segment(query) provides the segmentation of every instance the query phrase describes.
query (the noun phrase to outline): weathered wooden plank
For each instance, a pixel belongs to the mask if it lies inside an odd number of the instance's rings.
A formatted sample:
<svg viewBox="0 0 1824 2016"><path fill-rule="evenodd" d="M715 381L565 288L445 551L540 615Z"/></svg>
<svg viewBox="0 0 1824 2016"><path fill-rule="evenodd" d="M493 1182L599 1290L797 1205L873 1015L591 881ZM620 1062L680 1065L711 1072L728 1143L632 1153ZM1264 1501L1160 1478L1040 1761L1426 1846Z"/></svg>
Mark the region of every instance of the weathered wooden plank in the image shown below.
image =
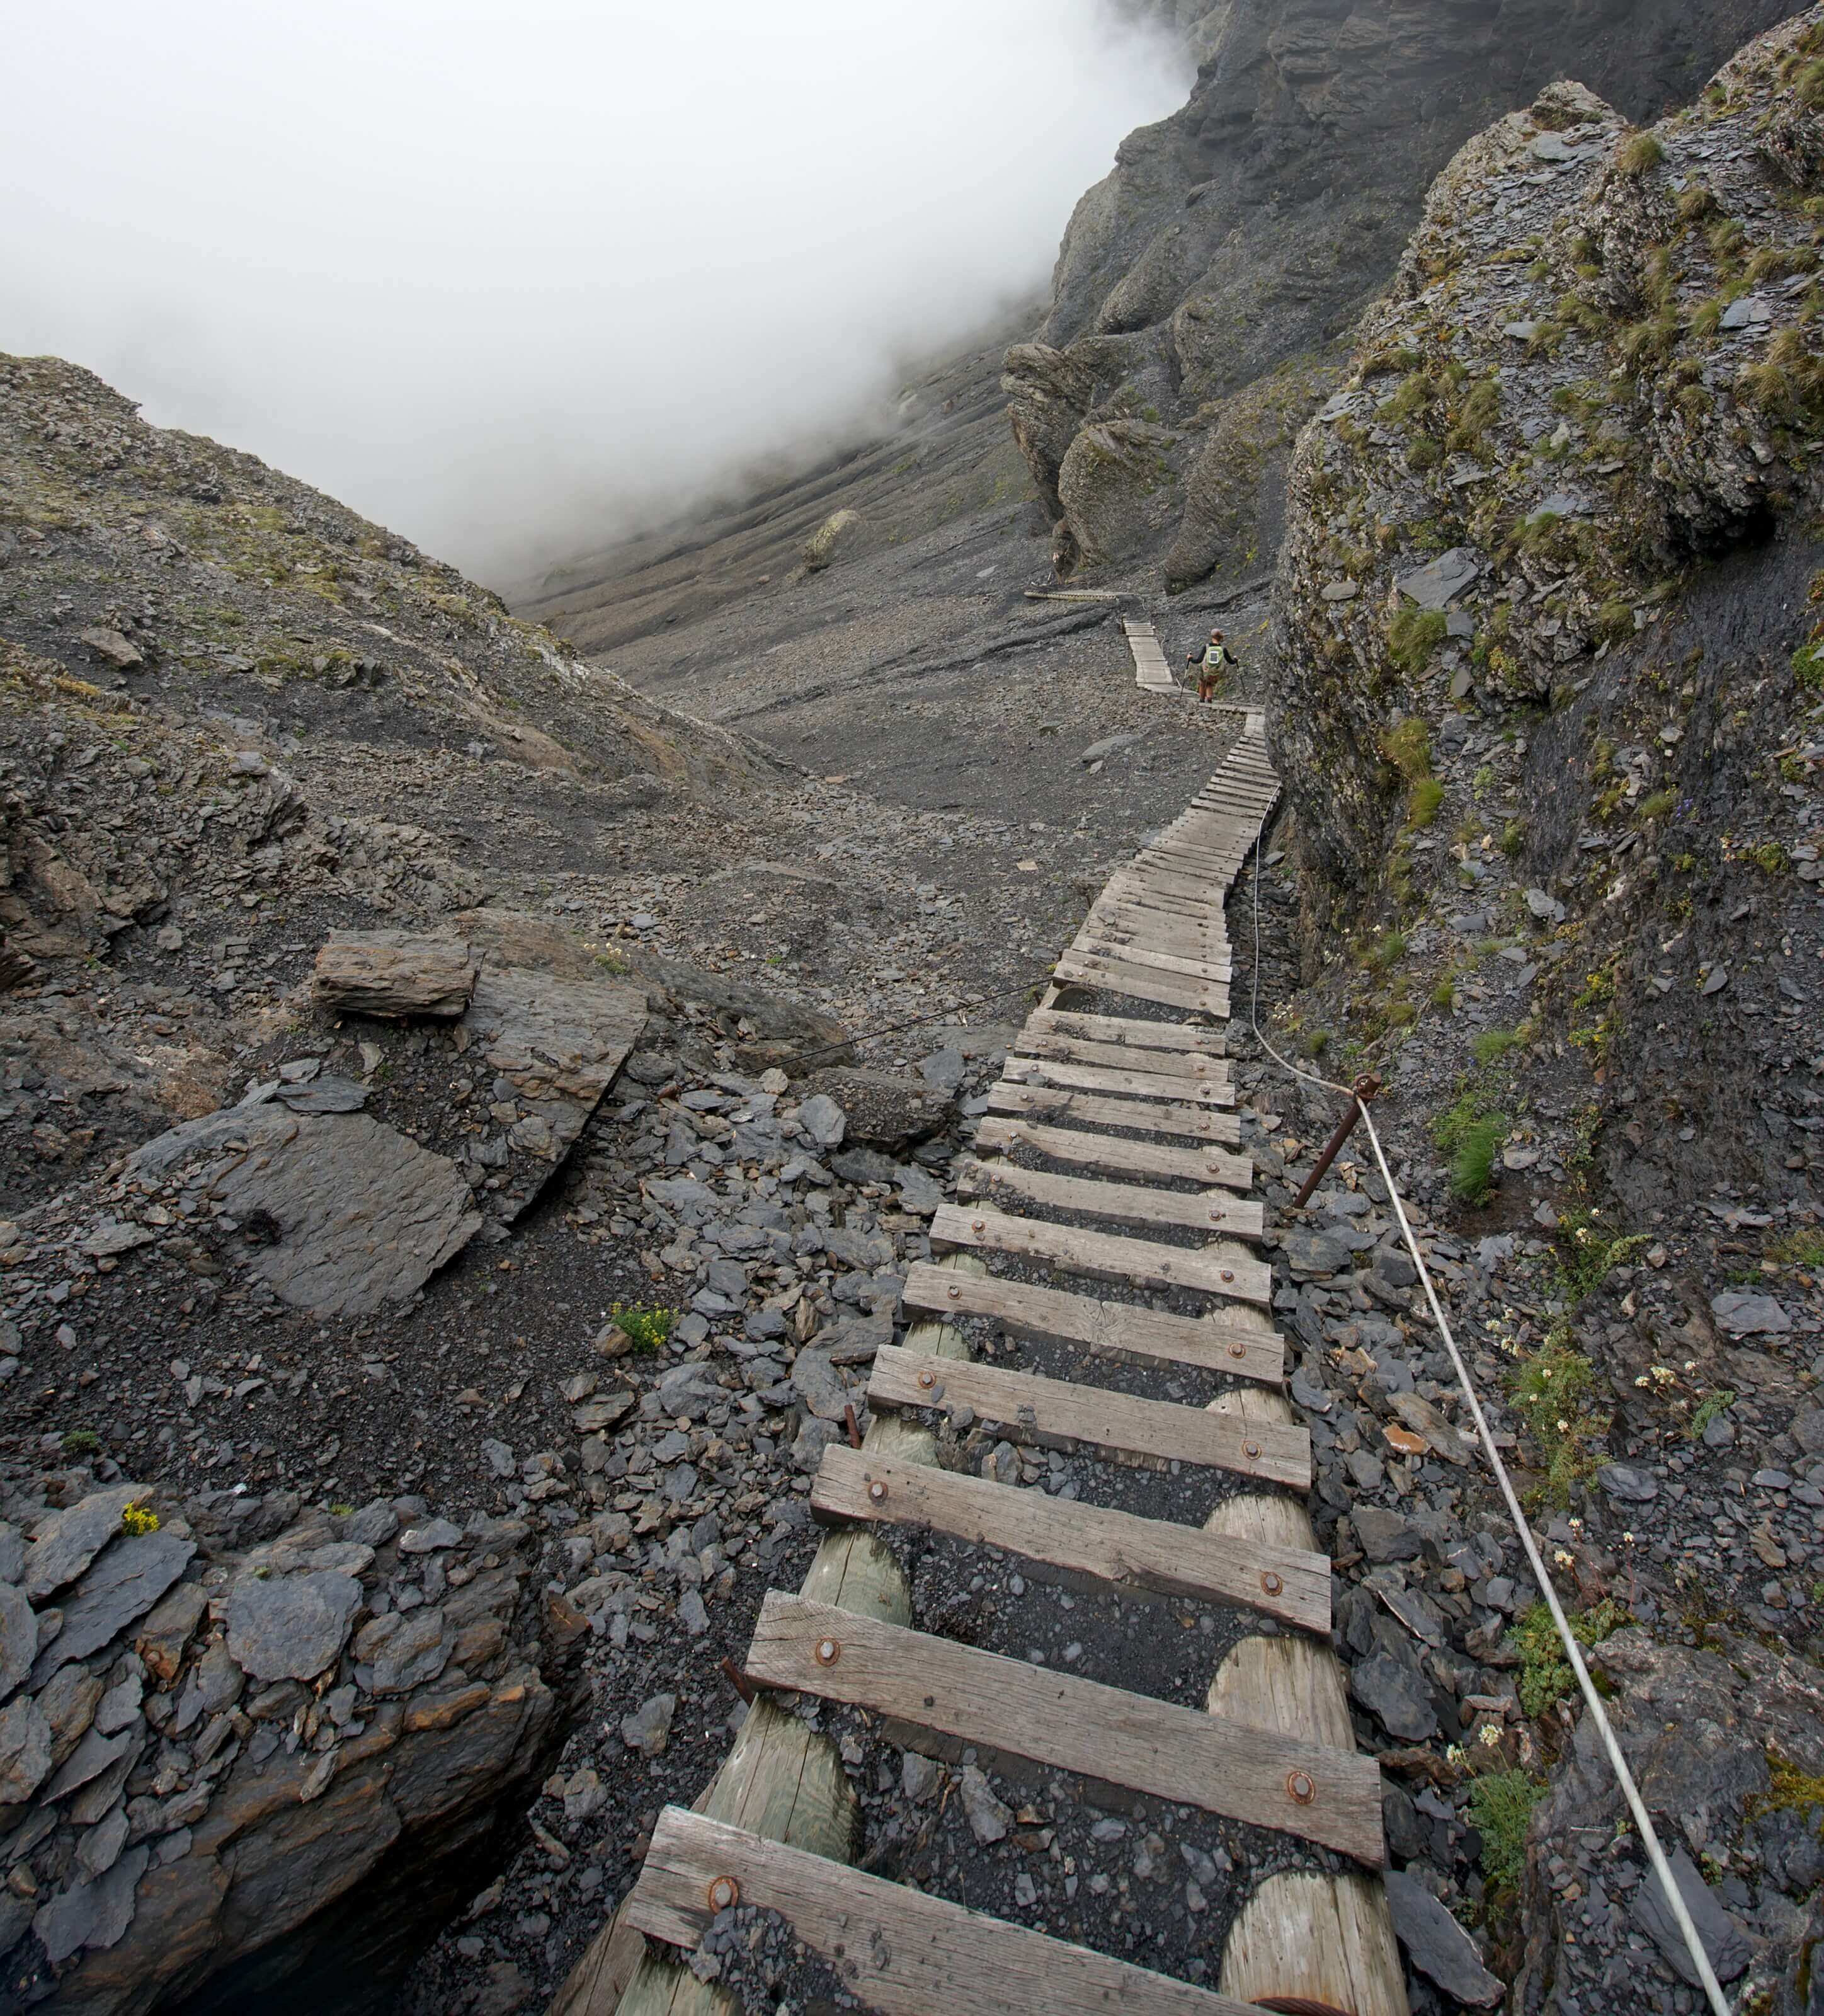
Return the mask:
<svg viewBox="0 0 1824 2016"><path fill-rule="evenodd" d="M1220 1185L1243 1191L1251 1188L1254 1169L1250 1157L1210 1148L1182 1148L1049 1125L1037 1122L984 1115L976 1123L975 1146L985 1151L1005 1151L1022 1143L1053 1159L1124 1174L1176 1178Z"/></svg>
<svg viewBox="0 0 1824 2016"><path fill-rule="evenodd" d="M1029 1201L1046 1208L1085 1213L1141 1226L1170 1226L1257 1242L1265 1236L1264 1208L1259 1200L1239 1198L1216 1190L1196 1193L1027 1168L1012 1162L966 1157L954 1166L959 1196L998 1193Z"/></svg>
<svg viewBox="0 0 1824 2016"><path fill-rule="evenodd" d="M1053 972L1063 982L1182 1009L1228 1015L1230 1002L1226 983L1204 983L1100 959L1087 959L1067 951L1055 963Z"/></svg>
<svg viewBox="0 0 1824 2016"><path fill-rule="evenodd" d="M1088 964L1106 960L1113 964L1183 976L1200 981L1229 982L1232 977L1232 959L1227 950L1206 955L1200 948L1193 956L1188 956L1182 944L1177 951L1162 951L1136 941L1130 935L1112 933L1103 935L1087 927L1073 941L1070 949Z"/></svg>
<svg viewBox="0 0 1824 2016"><path fill-rule="evenodd" d="M1006 2011L1008 2016L1259 2016L1230 1999L669 1806L661 1813L642 1873L628 1903L628 1921L644 1933L675 1946L695 1949L725 1897L778 1913L839 1975L858 2004L883 2016L931 2016L931 2012Z"/></svg>
<svg viewBox="0 0 1824 2016"><path fill-rule="evenodd" d="M968 1744L988 1746L1088 1777L1314 1840L1376 1868L1383 1860L1379 1769L1371 1759L1236 1726L1207 1714L818 1605L775 1591L767 1593L747 1659L747 1671L757 1682L871 1709Z"/></svg>
<svg viewBox="0 0 1824 2016"><path fill-rule="evenodd" d="M1138 855L1123 873L1123 879L1141 887L1195 900L1211 900L1220 893L1202 873L1171 868L1147 861L1144 855Z"/></svg>
<svg viewBox="0 0 1824 2016"><path fill-rule="evenodd" d="M1201 1052L1214 1057L1223 1056L1227 1042L1223 1028L1207 1024L1182 1023L1038 1009L1027 1018L1027 1030L1092 1041L1133 1045L1142 1049Z"/></svg>
<svg viewBox="0 0 1824 2016"><path fill-rule="evenodd" d="M1234 1146L1239 1139L1239 1119L1235 1113L1180 1104L1145 1103L1094 1096L1052 1087L1013 1083L1003 1078L991 1087L986 1098L992 1111L1091 1125L1135 1129Z"/></svg>
<svg viewBox="0 0 1824 2016"><path fill-rule="evenodd" d="M1149 1050L1139 1044L1092 1042L1028 1028L1016 1037L1013 1049L1016 1054L1061 1062L1131 1068L1153 1075L1224 1085L1232 1081L1232 1067L1225 1060L1188 1050Z"/></svg>
<svg viewBox="0 0 1824 2016"><path fill-rule="evenodd" d="M1219 959L1232 957L1232 947L1225 931L1214 925L1147 909L1123 905L1098 906L1088 912L1079 930L1082 934L1099 935L1124 942L1130 940L1156 949Z"/></svg>
<svg viewBox="0 0 1824 2016"><path fill-rule="evenodd" d="M970 1406L982 1420L998 1424L1009 1441L1093 1448L1113 1456L1196 1464L1307 1490L1311 1480L1309 1433L1298 1423L1265 1423L1056 1380L975 1360L942 1363L892 1346L882 1346L872 1369L868 1391L870 1406L916 1408Z"/></svg>
<svg viewBox="0 0 1824 2016"><path fill-rule="evenodd" d="M1109 879L1098 901L1098 907L1113 904L1140 908L1194 921L1220 922L1225 914L1226 888L1213 888L1201 884L1193 891L1164 891L1134 873L1124 871Z"/></svg>
<svg viewBox="0 0 1824 2016"><path fill-rule="evenodd" d="M1139 1069L1076 1064L1060 1060L1010 1056L1003 1064L1003 1078L1014 1083L1046 1082L1063 1088L1123 1096L1138 1100L1168 1100L1210 1106L1233 1107L1237 1100L1232 1085ZM1131 1124L1144 1126L1146 1120L1136 1118Z"/></svg>
<svg viewBox="0 0 1824 2016"><path fill-rule="evenodd" d="M945 1201L934 1217L930 1236L934 1243L1025 1255L1070 1271L1120 1279L1150 1287L1183 1287L1267 1307L1271 1299L1270 1269L1225 1241L1203 1252L1119 1235L1052 1225L1042 1219L1013 1216L984 1204L966 1207Z"/></svg>
<svg viewBox="0 0 1824 2016"><path fill-rule="evenodd" d="M833 1443L811 1481L811 1507L819 1517L903 1525L996 1548L1115 1588L1236 1603L1282 1622L1322 1634L1330 1629L1330 1562L1322 1553L1260 1546L1251 1542L1222 1539L1167 1521L1150 1520L928 1465L905 1464Z"/></svg>
<svg viewBox="0 0 1824 2016"><path fill-rule="evenodd" d="M901 1296L905 1306L941 1312L953 1318L970 1314L995 1320L1011 1332L1067 1340L1120 1361L1153 1360L1180 1363L1279 1386L1284 1377L1284 1341L1254 1311L1251 1324L1221 1315L1187 1317L993 1276L961 1276L930 1262L914 1262Z"/></svg>

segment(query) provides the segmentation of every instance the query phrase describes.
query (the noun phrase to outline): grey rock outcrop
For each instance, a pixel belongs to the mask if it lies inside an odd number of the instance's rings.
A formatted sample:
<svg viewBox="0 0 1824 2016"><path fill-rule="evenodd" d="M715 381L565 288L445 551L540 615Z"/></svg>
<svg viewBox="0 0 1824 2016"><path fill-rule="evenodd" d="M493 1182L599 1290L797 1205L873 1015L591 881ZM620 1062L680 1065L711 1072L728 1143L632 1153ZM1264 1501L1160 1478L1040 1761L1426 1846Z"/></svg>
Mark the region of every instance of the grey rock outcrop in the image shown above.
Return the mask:
<svg viewBox="0 0 1824 2016"><path fill-rule="evenodd" d="M1292 433L1327 389L1324 358L1353 315L1391 273L1430 181L1468 135L1561 75L1569 49L1590 85L1638 117L1684 99L1746 38L1783 18L1781 0L1709 0L1669 11L1645 0L1502 0L1484 7L1405 7L1391 0L1243 0L1215 9L1189 3L1141 9L1187 40L1201 67L1182 110L1123 141L1113 171L1078 201L1059 253L1049 311L1034 340L1008 351L1005 380L1013 430L1056 531L1059 566L1164 556L1168 583L1254 571L1277 542L1286 450ZM1779 144L1802 169L1808 140L1797 131Z"/></svg>
<svg viewBox="0 0 1824 2016"><path fill-rule="evenodd" d="M450 1909L442 1861L503 1812L522 1809L557 1733L559 1705L540 1615L525 1596L531 1564L523 1521L477 1520L436 1553L438 1605L424 1602L424 1568L371 1517L308 1512L275 1540L250 1552L210 1557L167 1507L157 1529L122 1533L119 1488L95 1492L38 1522L41 1534L63 1546L55 1593L63 1620L26 1684L0 1711L0 1800L22 1909L0 1916L0 1997L18 2007L45 2000L93 2016L127 2016L196 1994L262 1999L277 1986L396 1971ZM362 1641L379 1631L394 1657L364 1662ZM351 1537L357 1525L380 1535L375 1545Z"/></svg>
<svg viewBox="0 0 1824 2016"><path fill-rule="evenodd" d="M250 1269L287 1303L322 1314L361 1314L412 1294L480 1228L468 1187L453 1164L365 1114L298 1114L277 1103L226 1109L172 1130L149 1143L132 1158L129 1174L142 1181L161 1178L206 1196L239 1224L253 1219L275 1228L271 1240L252 1251Z"/></svg>

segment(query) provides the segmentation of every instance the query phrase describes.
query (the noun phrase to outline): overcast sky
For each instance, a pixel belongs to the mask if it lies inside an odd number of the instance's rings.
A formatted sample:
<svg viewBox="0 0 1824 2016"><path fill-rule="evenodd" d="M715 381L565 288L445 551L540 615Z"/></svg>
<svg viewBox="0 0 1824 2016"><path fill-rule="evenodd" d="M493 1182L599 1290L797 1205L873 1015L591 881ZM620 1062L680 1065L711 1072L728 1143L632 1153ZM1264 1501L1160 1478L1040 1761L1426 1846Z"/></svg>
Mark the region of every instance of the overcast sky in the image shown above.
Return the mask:
<svg viewBox="0 0 1824 2016"><path fill-rule="evenodd" d="M58 353L92 367L162 423L190 427L251 451L496 583L670 508L728 470L780 446L852 430L894 391L907 357L964 336L1044 282L1075 198L1107 171L1121 136L1181 102L1189 68L1174 52L1110 27L1103 0L695 0L695 5L467 0L65 0L8 12L6 116L0 122L0 351Z"/></svg>

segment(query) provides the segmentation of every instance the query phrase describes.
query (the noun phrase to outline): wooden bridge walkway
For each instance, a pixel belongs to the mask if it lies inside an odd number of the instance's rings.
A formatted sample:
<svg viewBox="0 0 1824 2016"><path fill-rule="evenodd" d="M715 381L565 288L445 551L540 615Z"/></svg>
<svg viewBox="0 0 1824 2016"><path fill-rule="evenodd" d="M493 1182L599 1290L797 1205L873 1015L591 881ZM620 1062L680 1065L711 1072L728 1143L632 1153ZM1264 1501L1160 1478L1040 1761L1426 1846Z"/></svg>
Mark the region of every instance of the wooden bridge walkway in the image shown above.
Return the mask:
<svg viewBox="0 0 1824 2016"><path fill-rule="evenodd" d="M728 1762L692 1810L666 1809L637 1882L554 2004L553 2016L726 2016L734 2001L665 1956L694 1949L721 1910L736 1903L777 1912L863 2007L896 2016L961 2011L1238 2016L1246 2005L1406 2016L1405 1985L1379 1873L1384 1860L1379 1767L1356 1751L1341 1668L1330 1647L1331 1572L1304 1503L1311 1478L1310 1439L1285 1393L1285 1342L1272 1327L1266 1217L1239 1142L1225 1031L1232 976L1224 900L1278 797L1258 715L1250 714L1222 768L1185 812L1109 882L1020 1035L931 1235L935 1258L910 1268L902 1300L912 1327L873 1363L866 1439L826 1452L811 1499L829 1532L800 1592L768 1594L745 1661L759 1690ZM1034 1765L1105 1795L1242 1822L1299 1847L1250 1888L1200 1962L1168 1973L1056 1935L1057 1894L1020 1924L855 1867L857 1804L834 1742L777 1704L794 1696L865 1712L904 1748ZM1196 1707L1034 1661L1023 1644L965 1642L916 1624L907 1573L883 1537L897 1532L966 1546L987 1564L1012 1556L1041 1580L1158 1600L1115 1607L1164 1680L1208 1640L1178 1629L1172 1604L1220 1605L1235 1626ZM938 1432L975 1421L1017 1445L1069 1450L1155 1492L1144 1510L1113 1508L944 1465ZM1143 684L1149 626L1127 625ZM1185 1405L1186 1381L1213 1399Z"/></svg>

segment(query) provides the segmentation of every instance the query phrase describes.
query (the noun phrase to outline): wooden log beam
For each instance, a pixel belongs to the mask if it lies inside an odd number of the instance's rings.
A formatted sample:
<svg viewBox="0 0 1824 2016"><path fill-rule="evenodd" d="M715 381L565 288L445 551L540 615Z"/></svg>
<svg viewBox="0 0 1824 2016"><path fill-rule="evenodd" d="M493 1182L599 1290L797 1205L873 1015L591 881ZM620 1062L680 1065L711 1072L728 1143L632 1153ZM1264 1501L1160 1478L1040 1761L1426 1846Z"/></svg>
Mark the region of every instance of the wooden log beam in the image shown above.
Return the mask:
<svg viewBox="0 0 1824 2016"><path fill-rule="evenodd" d="M1409 2016L1404 1973L1381 1884L1355 1876L1284 1873L1268 1878L1252 1893L1232 1923L1222 1957L1220 1979L1225 1991L1248 2002L1302 1998L1358 2016ZM1208 1697L1211 1715L1280 1735L1352 1748L1354 1740L1341 1664L1328 1645L1300 1636L1248 1637L1236 1647L1218 1670ZM1305 1506L1290 1497L1248 1496L1225 1501L1205 1524L1207 1531L1262 1544L1315 1548L1315 1535ZM1230 1416L1265 1427L1294 1418L1290 1403L1283 1394L1237 1390L1212 1404Z"/></svg>

